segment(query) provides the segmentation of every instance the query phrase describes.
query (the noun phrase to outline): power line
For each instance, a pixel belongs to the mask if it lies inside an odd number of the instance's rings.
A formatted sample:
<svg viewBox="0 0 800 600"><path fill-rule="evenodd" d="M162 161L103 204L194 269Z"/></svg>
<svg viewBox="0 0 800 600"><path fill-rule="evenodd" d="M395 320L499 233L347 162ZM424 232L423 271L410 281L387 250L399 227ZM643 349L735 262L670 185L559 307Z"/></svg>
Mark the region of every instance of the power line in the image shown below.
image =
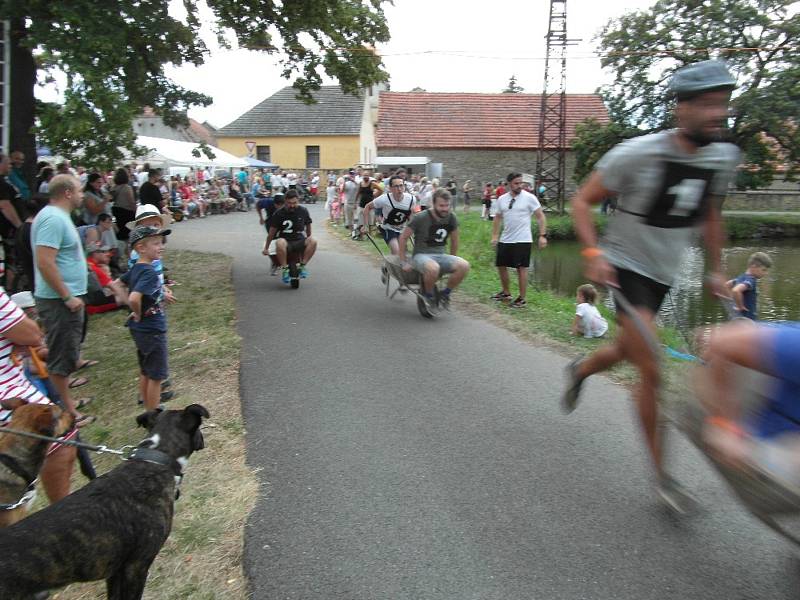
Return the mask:
<svg viewBox="0 0 800 600"><path fill-rule="evenodd" d="M672 56L678 54L718 52L769 52L777 50L783 50L787 51L800 50L800 46L781 45L777 46L751 47L688 48L683 48L646 51L595 52L589 54L568 56L566 60L586 60L630 56ZM460 50L416 50L401 52L377 53L381 58L406 56L433 55L460 58L495 60L514 60L545 61L547 56L512 56L469 54Z"/></svg>

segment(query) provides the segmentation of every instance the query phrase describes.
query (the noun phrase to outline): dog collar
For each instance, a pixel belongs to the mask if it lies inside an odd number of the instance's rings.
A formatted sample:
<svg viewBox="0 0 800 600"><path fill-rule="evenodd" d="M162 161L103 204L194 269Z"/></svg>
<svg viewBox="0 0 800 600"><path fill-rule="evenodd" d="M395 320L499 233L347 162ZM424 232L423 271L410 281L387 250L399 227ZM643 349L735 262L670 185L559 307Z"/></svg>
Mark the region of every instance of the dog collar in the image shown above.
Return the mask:
<svg viewBox="0 0 800 600"><path fill-rule="evenodd" d="M183 476L181 464L175 458L163 452L153 449L145 447L136 447L131 453L127 460L136 460L160 465L169 467L178 478Z"/></svg>

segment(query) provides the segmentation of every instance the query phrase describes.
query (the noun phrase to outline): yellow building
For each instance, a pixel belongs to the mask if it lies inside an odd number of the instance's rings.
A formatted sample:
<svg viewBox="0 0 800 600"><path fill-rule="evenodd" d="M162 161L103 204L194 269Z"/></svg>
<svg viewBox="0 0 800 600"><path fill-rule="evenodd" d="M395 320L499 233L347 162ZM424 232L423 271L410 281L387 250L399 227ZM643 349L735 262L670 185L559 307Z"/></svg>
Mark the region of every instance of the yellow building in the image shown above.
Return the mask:
<svg viewBox="0 0 800 600"><path fill-rule="evenodd" d="M263 101L241 116L216 132L218 147L237 156L248 156L277 165L284 171L340 171L362 164L371 164L376 157L375 122L377 112L378 88L371 88L359 97L344 94L338 86L324 86L313 95L317 102L309 105L295 98L296 90L286 87Z"/></svg>

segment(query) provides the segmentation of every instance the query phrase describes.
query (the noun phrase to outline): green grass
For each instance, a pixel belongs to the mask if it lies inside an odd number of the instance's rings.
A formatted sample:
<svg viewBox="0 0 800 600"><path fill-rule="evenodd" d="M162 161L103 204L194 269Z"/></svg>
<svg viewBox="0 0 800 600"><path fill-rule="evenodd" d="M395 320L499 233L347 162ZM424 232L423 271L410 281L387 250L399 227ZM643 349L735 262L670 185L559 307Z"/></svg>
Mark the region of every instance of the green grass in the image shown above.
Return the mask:
<svg viewBox="0 0 800 600"><path fill-rule="evenodd" d="M241 566L244 521L255 501L258 481L245 463L244 432L238 386L240 340L235 330L235 304L230 274L232 259L223 255L170 251L164 256L170 277L180 283L173 288L178 302L168 307L170 378L178 395L166 407L181 408L192 403L204 404L212 416L204 425L205 448L191 457L181 489L181 497L176 503L172 533L152 567L144 597L149 599L246 598L246 585ZM97 416L99 421L81 431L84 441L116 447L140 442L147 433L135 425L135 417L144 411L137 403L138 370L133 341L124 323L127 313L121 311L91 317L83 356L100 360L100 364L81 373L90 379L90 383L73 391L76 397L93 396L93 402L83 411ZM53 597L68 600L105 598L105 584L73 584ZM115 457L92 455L98 474L103 474L120 463ZM87 482L81 474L73 476L73 489Z"/></svg>

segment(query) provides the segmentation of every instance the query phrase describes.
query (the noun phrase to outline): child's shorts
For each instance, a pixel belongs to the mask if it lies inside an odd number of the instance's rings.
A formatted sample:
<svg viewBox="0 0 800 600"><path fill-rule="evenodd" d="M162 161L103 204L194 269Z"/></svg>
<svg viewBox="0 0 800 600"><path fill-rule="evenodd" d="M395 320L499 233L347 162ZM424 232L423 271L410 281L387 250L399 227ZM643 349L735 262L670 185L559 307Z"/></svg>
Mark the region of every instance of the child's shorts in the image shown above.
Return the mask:
<svg viewBox="0 0 800 600"><path fill-rule="evenodd" d="M130 332L134 340L137 350L137 356L141 373L148 378L157 381L165 381L168 377L168 364L167 337L166 333L148 332L143 332L131 330Z"/></svg>

